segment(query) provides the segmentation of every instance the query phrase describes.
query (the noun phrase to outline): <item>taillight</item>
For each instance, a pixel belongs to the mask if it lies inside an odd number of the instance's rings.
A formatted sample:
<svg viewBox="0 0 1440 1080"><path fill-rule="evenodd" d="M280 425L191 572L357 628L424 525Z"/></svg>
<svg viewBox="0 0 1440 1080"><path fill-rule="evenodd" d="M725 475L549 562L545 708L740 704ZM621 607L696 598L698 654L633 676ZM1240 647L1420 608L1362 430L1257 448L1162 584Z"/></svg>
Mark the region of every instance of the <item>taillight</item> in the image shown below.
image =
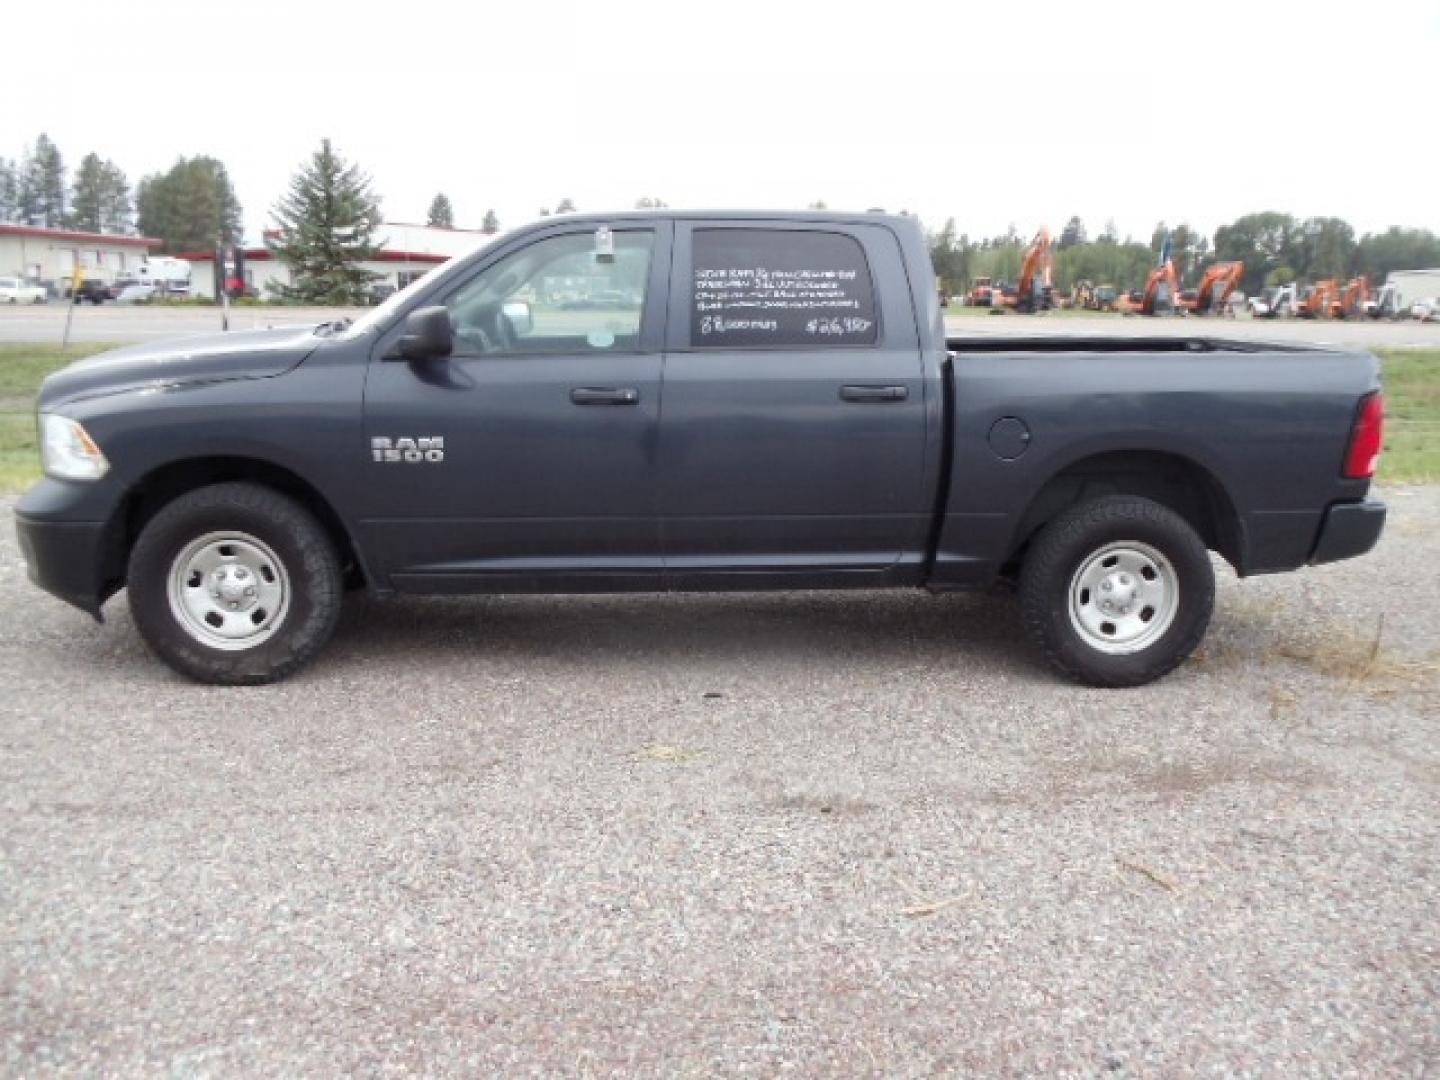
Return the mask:
<svg viewBox="0 0 1440 1080"><path fill-rule="evenodd" d="M1361 400L1352 428L1344 468L1344 477L1352 479L1368 479L1374 476L1383 444L1384 404L1383 396L1378 390L1369 394Z"/></svg>

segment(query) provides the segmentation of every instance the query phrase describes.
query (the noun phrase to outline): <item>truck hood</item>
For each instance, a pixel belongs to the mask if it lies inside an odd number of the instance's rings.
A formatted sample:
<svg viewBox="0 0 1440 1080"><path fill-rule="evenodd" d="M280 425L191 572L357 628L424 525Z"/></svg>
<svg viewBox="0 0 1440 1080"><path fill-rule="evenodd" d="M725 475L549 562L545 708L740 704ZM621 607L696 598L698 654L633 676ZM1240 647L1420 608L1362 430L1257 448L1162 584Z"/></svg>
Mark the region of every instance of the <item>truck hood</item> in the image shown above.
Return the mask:
<svg viewBox="0 0 1440 1080"><path fill-rule="evenodd" d="M322 341L310 325L216 334L124 347L80 360L44 379L38 398L41 412L64 403L139 389L241 379L267 378L286 373L305 359Z"/></svg>

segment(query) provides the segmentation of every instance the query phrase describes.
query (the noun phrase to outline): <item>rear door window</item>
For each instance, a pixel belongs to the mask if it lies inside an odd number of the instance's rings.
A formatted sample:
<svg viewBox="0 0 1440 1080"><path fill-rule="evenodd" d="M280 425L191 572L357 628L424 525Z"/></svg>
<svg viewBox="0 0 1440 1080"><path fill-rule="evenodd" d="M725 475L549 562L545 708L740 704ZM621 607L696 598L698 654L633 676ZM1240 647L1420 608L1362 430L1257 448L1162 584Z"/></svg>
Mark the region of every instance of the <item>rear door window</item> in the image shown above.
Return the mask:
<svg viewBox="0 0 1440 1080"><path fill-rule="evenodd" d="M878 342L878 321L872 277L862 244L844 233L815 230L713 228L693 232L690 344L695 348L812 348L838 345L873 346Z"/></svg>

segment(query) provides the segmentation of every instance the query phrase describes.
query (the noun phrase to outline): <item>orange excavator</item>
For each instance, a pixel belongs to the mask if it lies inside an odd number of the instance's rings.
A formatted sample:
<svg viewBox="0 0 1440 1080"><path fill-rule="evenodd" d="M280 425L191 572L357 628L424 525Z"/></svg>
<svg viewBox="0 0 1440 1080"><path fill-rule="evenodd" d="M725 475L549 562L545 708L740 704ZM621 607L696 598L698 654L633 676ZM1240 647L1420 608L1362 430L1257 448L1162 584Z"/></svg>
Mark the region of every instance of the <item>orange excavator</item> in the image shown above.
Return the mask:
<svg viewBox="0 0 1440 1080"><path fill-rule="evenodd" d="M1002 303L1018 312L1032 313L1049 309L1056 305L1051 281L1054 259L1051 237L1047 228L1042 227L1025 254L1017 287L1013 293L1008 290L1003 294Z"/></svg>
<svg viewBox="0 0 1440 1080"><path fill-rule="evenodd" d="M1205 270L1198 288L1193 294L1187 292L1181 298L1179 306L1190 314L1202 315L1223 314L1227 309L1228 301L1237 288L1244 274L1244 262L1223 262L1210 266Z"/></svg>
<svg viewBox="0 0 1440 1080"><path fill-rule="evenodd" d="M1142 294L1139 310L1140 315L1177 314L1180 292L1178 277L1172 259L1166 258L1161 265L1151 271Z"/></svg>
<svg viewBox="0 0 1440 1080"><path fill-rule="evenodd" d="M1369 314L1371 296L1367 276L1361 275L1351 279L1340 293L1332 308L1333 317L1344 319L1361 317Z"/></svg>
<svg viewBox="0 0 1440 1080"><path fill-rule="evenodd" d="M1339 290L1338 282L1334 279L1325 279L1314 284L1299 303L1295 312L1302 318L1324 318L1333 317L1337 309Z"/></svg>

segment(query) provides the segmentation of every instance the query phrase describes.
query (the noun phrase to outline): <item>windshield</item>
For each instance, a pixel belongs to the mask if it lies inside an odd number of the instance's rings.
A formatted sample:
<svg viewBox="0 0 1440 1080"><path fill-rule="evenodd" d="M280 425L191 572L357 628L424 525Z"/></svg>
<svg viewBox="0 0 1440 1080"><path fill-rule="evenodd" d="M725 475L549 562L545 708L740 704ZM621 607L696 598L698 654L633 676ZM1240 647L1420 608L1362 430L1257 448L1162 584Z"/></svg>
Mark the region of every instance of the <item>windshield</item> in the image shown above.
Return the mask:
<svg viewBox="0 0 1440 1080"><path fill-rule="evenodd" d="M473 251L453 257L433 270L392 294L380 304L353 322L338 336L347 340L366 334L392 321L398 311L410 303L417 286L427 286L440 280L453 276L461 265L467 262L476 251L484 250L504 238L503 234L491 238Z"/></svg>

